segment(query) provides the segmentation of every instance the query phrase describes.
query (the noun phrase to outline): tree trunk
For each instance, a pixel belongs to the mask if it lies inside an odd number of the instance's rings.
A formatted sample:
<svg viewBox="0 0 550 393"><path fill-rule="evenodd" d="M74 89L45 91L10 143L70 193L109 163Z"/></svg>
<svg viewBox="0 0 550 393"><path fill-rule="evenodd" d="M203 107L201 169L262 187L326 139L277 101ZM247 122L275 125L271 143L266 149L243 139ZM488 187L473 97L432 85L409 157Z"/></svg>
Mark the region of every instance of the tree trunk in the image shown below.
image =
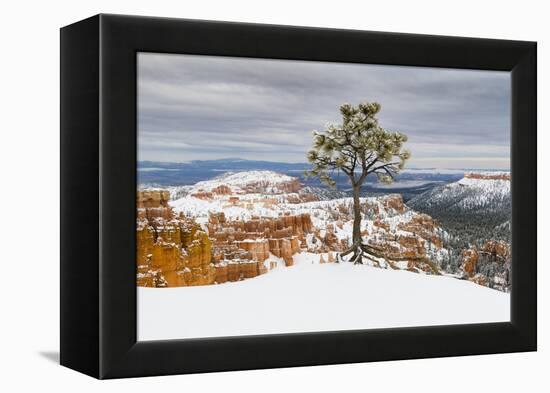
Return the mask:
<svg viewBox="0 0 550 393"><path fill-rule="evenodd" d="M353 200L354 204L353 209L354 213L353 232L353 236L352 240L354 246L358 246L362 243L361 230L361 220L360 197L360 185L353 185Z"/></svg>
<svg viewBox="0 0 550 393"><path fill-rule="evenodd" d="M344 261L343 257L352 254L352 255L349 261L355 264L363 264L363 259L371 260L375 263L379 263L378 259L381 258L386 259L383 248L369 244L363 242L361 234L361 220L360 191L361 185L359 184L353 183L353 200L354 204L353 209L354 213L353 234L352 244L350 248L338 255L338 261Z"/></svg>
<svg viewBox="0 0 550 393"><path fill-rule="evenodd" d="M338 259L342 260L346 255L353 254L349 260L355 264L363 264L363 258L370 259L369 255L375 255L375 250L373 247L363 244L361 233L361 219L360 192L361 185L359 184L353 183L353 210L354 216L352 240L352 244L350 248L338 255Z"/></svg>

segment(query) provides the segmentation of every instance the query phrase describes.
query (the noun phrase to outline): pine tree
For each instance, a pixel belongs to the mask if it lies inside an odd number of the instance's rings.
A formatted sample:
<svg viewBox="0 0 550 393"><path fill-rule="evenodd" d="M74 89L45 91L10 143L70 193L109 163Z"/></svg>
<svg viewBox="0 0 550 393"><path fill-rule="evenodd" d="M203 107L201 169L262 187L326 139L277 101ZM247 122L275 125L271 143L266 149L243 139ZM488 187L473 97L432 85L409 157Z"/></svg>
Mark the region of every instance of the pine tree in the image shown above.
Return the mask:
<svg viewBox="0 0 550 393"><path fill-rule="evenodd" d="M361 235L361 219L360 190L366 179L371 174L377 177L380 182L391 183L410 157L410 152L403 149L403 145L407 140L407 136L401 133L388 131L381 127L376 116L382 106L375 102L364 102L355 107L346 103L339 108L343 119L342 124L328 126L325 131L314 131L314 140L312 149L307 154L308 161L312 164L311 170L306 171L306 175L318 177L321 181L330 186L335 187L336 183L333 178L336 173L341 172L348 176L353 192L353 208L354 216L352 244L350 248L339 255L338 260L352 253L350 260L355 263L362 263L363 259L372 256L380 256L380 250L374 248L363 242Z"/></svg>

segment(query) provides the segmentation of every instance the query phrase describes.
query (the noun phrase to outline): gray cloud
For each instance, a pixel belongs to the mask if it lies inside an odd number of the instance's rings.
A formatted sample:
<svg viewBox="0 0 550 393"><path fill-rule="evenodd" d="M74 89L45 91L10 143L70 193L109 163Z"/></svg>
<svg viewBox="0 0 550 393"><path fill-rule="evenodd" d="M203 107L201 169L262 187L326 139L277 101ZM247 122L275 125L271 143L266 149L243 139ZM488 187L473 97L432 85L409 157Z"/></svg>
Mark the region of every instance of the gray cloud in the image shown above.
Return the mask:
<svg viewBox="0 0 550 393"><path fill-rule="evenodd" d="M138 151L140 160L168 161L183 161L232 157L278 161L305 162L305 154L311 143L311 130L322 129L328 124L340 121L338 107L345 102L356 104L362 101L379 101L383 106L379 117L383 127L407 134L413 155L410 166L509 168L510 118L510 74L505 72L294 61L200 56L140 53L138 58Z"/></svg>

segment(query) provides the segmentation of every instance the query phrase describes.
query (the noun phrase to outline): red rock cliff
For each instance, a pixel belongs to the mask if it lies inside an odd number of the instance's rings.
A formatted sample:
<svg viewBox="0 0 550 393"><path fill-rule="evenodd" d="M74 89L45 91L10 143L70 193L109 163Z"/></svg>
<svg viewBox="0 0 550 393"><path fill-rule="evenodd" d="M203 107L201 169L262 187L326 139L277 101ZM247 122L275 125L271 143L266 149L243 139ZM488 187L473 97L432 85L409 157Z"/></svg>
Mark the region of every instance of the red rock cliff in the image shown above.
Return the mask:
<svg viewBox="0 0 550 393"><path fill-rule="evenodd" d="M181 216L175 216L172 210L167 204L169 196L165 191L156 192L145 191L138 192L137 199L138 206L138 216L136 237L137 241L137 261L138 273L137 282L138 286L167 287L212 284L215 279L215 270L211 263L211 242L206 233L191 219Z"/></svg>
<svg viewBox="0 0 550 393"><path fill-rule="evenodd" d="M299 252L304 240L304 234L312 232L313 226L309 214L291 215L285 215L274 218L254 217L250 220L246 221L237 220L233 221L227 221L223 212L218 214L210 214L208 226L208 231L214 242L214 252L216 261L253 260L259 262L263 262L269 257L269 253L284 259L286 266L293 265L292 255Z"/></svg>
<svg viewBox="0 0 550 393"><path fill-rule="evenodd" d="M511 180L511 174L509 173L490 173L486 172L488 173L465 173L463 177L473 179L492 180Z"/></svg>

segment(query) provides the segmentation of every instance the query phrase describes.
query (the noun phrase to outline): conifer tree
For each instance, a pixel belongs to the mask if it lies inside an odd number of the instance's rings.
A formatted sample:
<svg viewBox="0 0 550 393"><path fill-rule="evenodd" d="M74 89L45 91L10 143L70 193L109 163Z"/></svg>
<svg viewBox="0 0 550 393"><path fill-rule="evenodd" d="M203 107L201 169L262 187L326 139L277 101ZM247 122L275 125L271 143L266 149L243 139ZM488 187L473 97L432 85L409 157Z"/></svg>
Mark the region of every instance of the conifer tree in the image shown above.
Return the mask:
<svg viewBox="0 0 550 393"><path fill-rule="evenodd" d="M361 235L361 213L360 198L361 188L369 175L376 176L379 182L391 183L410 157L410 152L403 149L403 144L407 141L407 137L403 133L388 131L381 127L376 116L381 108L381 104L374 102L365 102L355 106L345 104L340 107L342 118L342 124L330 125L323 131L314 131L313 146L307 154L308 161L312 164L312 168L305 172L307 176L317 177L324 183L333 187L337 186L333 176L339 172L344 173L349 179L353 192L353 211L354 217L352 243L351 247L338 256L339 261L351 253L350 261L356 263L363 263L363 258L369 259L369 256L381 257L380 251L364 242Z"/></svg>

